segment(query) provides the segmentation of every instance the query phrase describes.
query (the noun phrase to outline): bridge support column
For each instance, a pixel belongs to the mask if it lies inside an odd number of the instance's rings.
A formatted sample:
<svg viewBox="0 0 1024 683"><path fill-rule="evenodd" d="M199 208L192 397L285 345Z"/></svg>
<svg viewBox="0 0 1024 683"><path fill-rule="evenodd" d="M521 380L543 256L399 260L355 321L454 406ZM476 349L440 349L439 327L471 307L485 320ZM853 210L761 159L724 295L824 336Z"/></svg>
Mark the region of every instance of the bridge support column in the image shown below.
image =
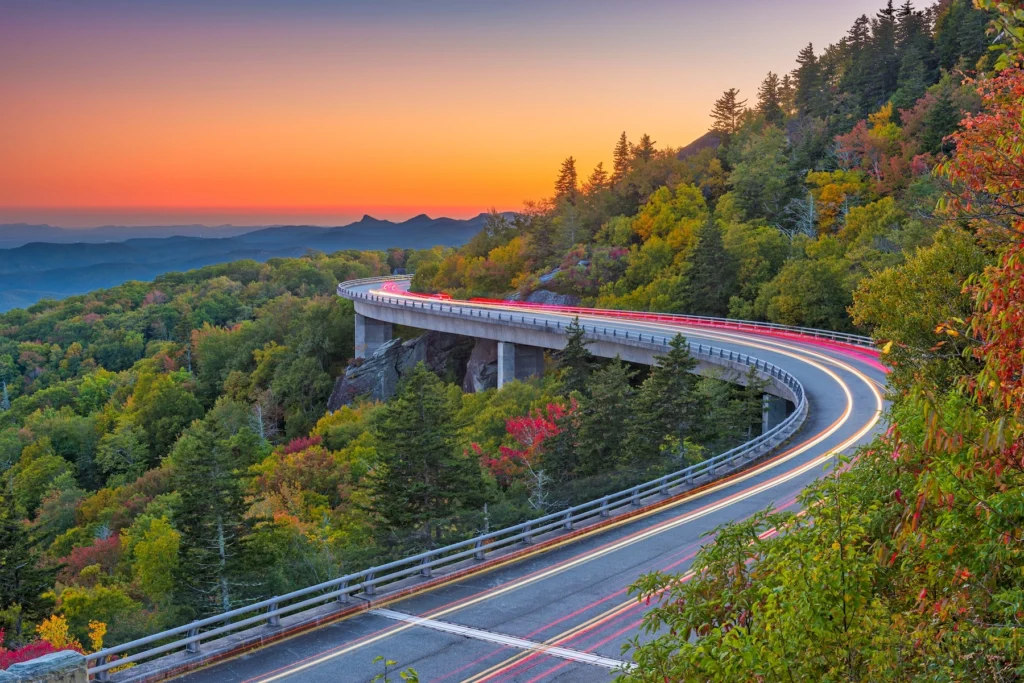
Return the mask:
<svg viewBox="0 0 1024 683"><path fill-rule="evenodd" d="M498 342L498 389L513 380L524 380L543 373L544 365L544 348L523 345L519 345L509 342Z"/></svg>
<svg viewBox="0 0 1024 683"><path fill-rule="evenodd" d="M763 401L763 421L762 428L764 433L778 425L787 417L788 411L788 402L784 399L765 393Z"/></svg>
<svg viewBox="0 0 1024 683"><path fill-rule="evenodd" d="M355 357L362 359L368 358L385 343L392 339L392 324L372 319L357 313L355 317Z"/></svg>

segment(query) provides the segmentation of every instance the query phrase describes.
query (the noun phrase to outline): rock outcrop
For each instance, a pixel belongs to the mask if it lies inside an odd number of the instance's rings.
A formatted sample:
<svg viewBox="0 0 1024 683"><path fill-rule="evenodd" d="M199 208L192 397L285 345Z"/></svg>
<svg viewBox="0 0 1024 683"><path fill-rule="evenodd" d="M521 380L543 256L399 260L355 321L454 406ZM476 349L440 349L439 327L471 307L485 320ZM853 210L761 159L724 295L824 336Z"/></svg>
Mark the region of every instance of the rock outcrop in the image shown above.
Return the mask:
<svg viewBox="0 0 1024 683"><path fill-rule="evenodd" d="M577 306L580 302L580 298L574 295L562 294L543 289L538 289L523 297L517 293L508 298L512 301L521 301L546 305L569 306Z"/></svg>
<svg viewBox="0 0 1024 683"><path fill-rule="evenodd" d="M349 367L343 376L337 378L327 406L328 410L334 411L345 405L353 403L357 398L366 397L375 400L385 400L394 395L402 377L420 362L424 362L428 368L448 381L460 381L464 375L473 340L457 335L431 331L412 340L393 339L383 344L371 357Z"/></svg>
<svg viewBox="0 0 1024 683"><path fill-rule="evenodd" d="M468 393L474 393L497 387L498 366L497 361L497 341L485 339L477 339L468 360L464 379L462 385L463 390Z"/></svg>

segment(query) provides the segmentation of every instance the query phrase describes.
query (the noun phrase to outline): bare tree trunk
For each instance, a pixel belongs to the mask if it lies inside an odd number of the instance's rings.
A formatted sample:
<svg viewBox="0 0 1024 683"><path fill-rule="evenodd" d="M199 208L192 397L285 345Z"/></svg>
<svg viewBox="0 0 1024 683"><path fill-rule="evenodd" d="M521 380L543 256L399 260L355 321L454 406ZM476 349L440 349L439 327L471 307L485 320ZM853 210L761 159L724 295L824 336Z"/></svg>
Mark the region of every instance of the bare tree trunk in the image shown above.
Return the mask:
<svg viewBox="0 0 1024 683"><path fill-rule="evenodd" d="M218 515L217 522L218 545L220 560L220 565L219 580L220 586L222 607L225 612L230 609L230 600L228 584L226 573L226 545L222 517Z"/></svg>

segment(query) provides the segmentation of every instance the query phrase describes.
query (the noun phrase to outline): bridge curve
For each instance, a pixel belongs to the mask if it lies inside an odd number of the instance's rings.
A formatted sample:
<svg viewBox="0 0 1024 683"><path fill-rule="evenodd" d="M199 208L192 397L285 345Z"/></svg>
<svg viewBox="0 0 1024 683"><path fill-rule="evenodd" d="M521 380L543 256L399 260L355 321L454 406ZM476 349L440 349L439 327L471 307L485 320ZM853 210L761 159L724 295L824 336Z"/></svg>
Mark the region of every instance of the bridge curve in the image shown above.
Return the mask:
<svg viewBox="0 0 1024 683"><path fill-rule="evenodd" d="M608 680L622 656L618 645L635 632L645 607L628 598L627 587L642 574L654 570L685 571L707 531L770 505L783 508L839 454L867 441L879 427L885 373L867 339L821 331L713 319L483 301L453 301L408 293L408 278L380 278L339 284L339 294L354 301L357 314L371 320L490 338L505 343L560 349L567 321L579 316L596 354L649 363L676 333L684 334L704 368L726 368L736 380L752 364L771 384L773 393L797 405L790 415L755 441L685 471L576 507L411 558L347 576L90 655L90 674L119 681L156 680L183 674L186 681L367 681L380 670L373 660L377 654L417 669L422 681L547 680ZM134 660L142 665L110 675L109 670Z"/></svg>

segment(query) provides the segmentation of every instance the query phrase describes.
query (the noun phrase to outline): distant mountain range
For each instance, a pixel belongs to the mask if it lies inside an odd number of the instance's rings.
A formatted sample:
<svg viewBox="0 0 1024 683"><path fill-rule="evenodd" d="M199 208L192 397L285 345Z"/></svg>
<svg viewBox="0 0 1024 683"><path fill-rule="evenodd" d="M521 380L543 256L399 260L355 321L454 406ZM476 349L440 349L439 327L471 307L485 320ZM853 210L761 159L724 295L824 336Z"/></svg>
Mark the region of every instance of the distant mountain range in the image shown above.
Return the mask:
<svg viewBox="0 0 1024 683"><path fill-rule="evenodd" d="M423 214L399 223L366 216L357 222L342 227L285 226L257 229L232 226L173 226L158 228L107 227L88 230L70 230L48 226L0 225L0 245L8 244L14 248L0 249L0 312L29 305L44 298L57 298L117 285L129 280L148 280L166 272L187 270L213 264L243 259L266 260L270 258L299 256L311 249L328 252L346 249L375 250L392 247L413 248L462 245L481 229L486 213L470 219L432 218Z"/></svg>

